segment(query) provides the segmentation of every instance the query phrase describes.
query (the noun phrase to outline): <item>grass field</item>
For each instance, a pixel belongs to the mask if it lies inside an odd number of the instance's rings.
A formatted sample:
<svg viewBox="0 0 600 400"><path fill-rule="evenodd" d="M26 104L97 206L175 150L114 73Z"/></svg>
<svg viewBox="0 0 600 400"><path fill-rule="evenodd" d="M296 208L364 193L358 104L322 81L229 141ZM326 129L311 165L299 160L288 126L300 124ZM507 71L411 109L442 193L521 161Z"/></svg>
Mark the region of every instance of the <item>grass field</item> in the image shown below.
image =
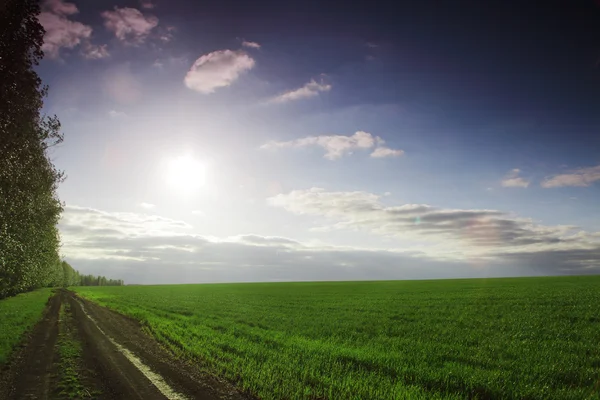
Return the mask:
<svg viewBox="0 0 600 400"><path fill-rule="evenodd" d="M36 323L41 317L48 299L52 293L50 289L42 289L22 294L6 299L0 301L0 365L6 362L13 348L21 339L22 335Z"/></svg>
<svg viewBox="0 0 600 400"><path fill-rule="evenodd" d="M173 350L202 364L207 370L226 378L263 399L329 398L334 399L503 398L526 399L600 399L600 276L587 277L569 277L472 280L186 285L76 288L80 295L142 321L155 336Z"/></svg>

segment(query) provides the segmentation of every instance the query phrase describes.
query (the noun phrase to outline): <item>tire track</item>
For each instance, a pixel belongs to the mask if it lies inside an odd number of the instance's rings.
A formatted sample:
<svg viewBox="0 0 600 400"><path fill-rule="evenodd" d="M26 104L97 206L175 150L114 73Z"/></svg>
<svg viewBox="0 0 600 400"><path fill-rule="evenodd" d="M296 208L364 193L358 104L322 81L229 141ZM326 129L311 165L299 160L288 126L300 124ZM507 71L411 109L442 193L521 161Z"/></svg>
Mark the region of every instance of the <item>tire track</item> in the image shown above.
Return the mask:
<svg viewBox="0 0 600 400"><path fill-rule="evenodd" d="M204 372L194 363L177 358L144 332L138 322L81 298L66 290L61 290L50 299L42 318L32 331L27 342L14 353L9 364L0 371L0 400L50 399L68 399L74 396L60 390L59 367L61 360L57 344L59 335L59 312L63 303L70 313L62 322L64 330L68 330L70 339L79 342L81 349L79 362L73 362L82 387L78 388L78 397L84 392L83 398L130 400L212 400L221 399L234 400L253 399L232 386Z"/></svg>
<svg viewBox="0 0 600 400"><path fill-rule="evenodd" d="M144 333L139 322L67 292L67 297L84 342L84 357L91 357L96 361L97 367L107 379L113 392L125 399L183 399L206 400L225 399L238 400L251 398L242 394L231 385L201 371L196 364L184 361L176 357L157 343L155 339Z"/></svg>
<svg viewBox="0 0 600 400"><path fill-rule="evenodd" d="M95 319L89 314L87 312L84 305L80 300L76 300L76 303L80 306L83 313L95 326L101 334L105 336L135 367L169 400L188 400L188 398L177 392L172 388L169 385L160 375L154 372L135 355L129 350L117 342L102 330Z"/></svg>

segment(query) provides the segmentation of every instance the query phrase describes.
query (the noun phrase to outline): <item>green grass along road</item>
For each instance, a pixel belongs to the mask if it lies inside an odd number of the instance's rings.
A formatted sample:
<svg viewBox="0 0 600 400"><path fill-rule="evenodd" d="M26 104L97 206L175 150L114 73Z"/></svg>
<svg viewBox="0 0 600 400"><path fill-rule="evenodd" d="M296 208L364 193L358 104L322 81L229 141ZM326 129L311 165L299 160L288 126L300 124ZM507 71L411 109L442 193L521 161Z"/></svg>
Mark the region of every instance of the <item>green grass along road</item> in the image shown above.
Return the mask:
<svg viewBox="0 0 600 400"><path fill-rule="evenodd" d="M575 399L600 398L600 276L576 277L418 281L231 284L76 288L80 295L140 320L155 337L174 351L264 399L293 398L364 398L379 399L402 398L464 398Z"/></svg>
<svg viewBox="0 0 600 400"><path fill-rule="evenodd" d="M46 306L48 299L52 293L52 289L44 288L32 292L20 294L0 301L0 365L6 363L15 345L19 343L24 333L33 327L40 319Z"/></svg>

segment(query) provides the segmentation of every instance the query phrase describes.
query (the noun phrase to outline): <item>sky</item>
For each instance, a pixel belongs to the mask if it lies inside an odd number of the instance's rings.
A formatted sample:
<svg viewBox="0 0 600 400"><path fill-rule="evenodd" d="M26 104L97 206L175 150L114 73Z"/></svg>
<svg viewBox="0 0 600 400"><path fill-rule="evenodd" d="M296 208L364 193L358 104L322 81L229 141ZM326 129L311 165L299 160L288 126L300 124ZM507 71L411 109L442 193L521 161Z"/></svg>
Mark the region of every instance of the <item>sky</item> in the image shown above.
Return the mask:
<svg viewBox="0 0 600 400"><path fill-rule="evenodd" d="M600 268L600 1L511 2L427 1L375 4L371 2L255 2L159 0L43 1L39 19L46 31L39 74L50 89L43 112L60 117L65 141L51 150L52 161L68 175L58 192L66 206L60 224L63 255L77 270L141 284L172 283L316 280L365 280L597 274Z"/></svg>

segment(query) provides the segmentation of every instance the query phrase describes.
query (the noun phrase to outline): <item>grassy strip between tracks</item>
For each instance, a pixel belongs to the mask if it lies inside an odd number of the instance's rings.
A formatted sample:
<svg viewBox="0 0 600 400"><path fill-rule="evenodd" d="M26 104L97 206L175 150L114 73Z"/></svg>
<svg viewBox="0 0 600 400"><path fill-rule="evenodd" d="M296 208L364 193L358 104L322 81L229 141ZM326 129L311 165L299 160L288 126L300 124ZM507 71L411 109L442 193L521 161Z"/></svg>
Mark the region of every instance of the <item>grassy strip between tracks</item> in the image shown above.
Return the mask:
<svg viewBox="0 0 600 400"><path fill-rule="evenodd" d="M63 303L60 310L59 317L59 334L56 346L58 357L58 371L57 398L64 399L83 399L95 397L100 392L96 391L92 392L83 384L80 372L82 368L82 346L76 335L69 304Z"/></svg>
<svg viewBox="0 0 600 400"><path fill-rule="evenodd" d="M349 399L511 398L528 399L600 399L600 276L574 277L424 281L182 285L76 288L80 295L142 321L156 338L174 351L264 399L344 398Z"/></svg>

